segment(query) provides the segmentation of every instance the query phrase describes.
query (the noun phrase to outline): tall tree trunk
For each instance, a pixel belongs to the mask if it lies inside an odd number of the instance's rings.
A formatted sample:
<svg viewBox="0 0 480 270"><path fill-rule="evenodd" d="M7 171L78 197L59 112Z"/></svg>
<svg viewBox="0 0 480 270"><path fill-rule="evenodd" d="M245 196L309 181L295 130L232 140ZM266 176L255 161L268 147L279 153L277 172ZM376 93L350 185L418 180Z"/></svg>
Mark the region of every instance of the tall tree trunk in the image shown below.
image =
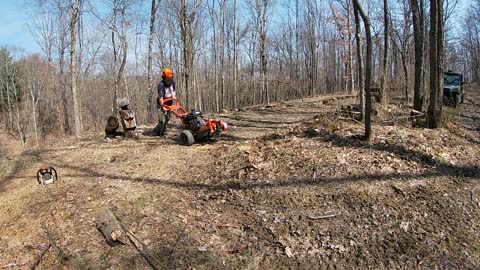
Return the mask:
<svg viewBox="0 0 480 270"><path fill-rule="evenodd" d="M365 129L364 140L370 140L372 132L371 123L371 113L372 109L371 98L371 89L370 89L372 69L372 39L371 35L370 22L369 18L364 11L358 0L354 0L354 8L357 9L364 23L366 34L367 49L366 56L365 93L366 97L365 120Z"/></svg>
<svg viewBox="0 0 480 270"><path fill-rule="evenodd" d="M348 75L350 79L349 88L350 93L354 92L355 90L355 83L353 65L353 51L352 47L353 43L351 31L351 6L350 1L348 1L347 12L347 17L348 37L348 62L349 64Z"/></svg>
<svg viewBox="0 0 480 270"><path fill-rule="evenodd" d="M193 31L192 26L195 20L196 13L202 1L201 0L197 1L192 9L191 13L188 12L187 7L188 9L186 0L181 0L180 17L180 22L181 34L183 49L184 75L184 85L186 101L186 107L189 108L191 103L191 86L192 72L194 61L194 35Z"/></svg>
<svg viewBox="0 0 480 270"><path fill-rule="evenodd" d="M14 96L15 108L16 117L15 118L15 123L20 143L24 148L26 140L26 135L23 128L21 124L20 107L19 101L20 99L18 96L18 91L14 79L17 75L15 74L17 73L14 69L11 79L12 87Z"/></svg>
<svg viewBox="0 0 480 270"><path fill-rule="evenodd" d="M150 29L149 34L148 48L147 77L148 82L147 99L147 122L150 123L153 121L153 116L152 112L154 88L153 83L152 53L153 47L153 40L155 32L155 27L156 13L160 4L160 0L156 4L156 0L152 0L151 5Z"/></svg>
<svg viewBox="0 0 480 270"><path fill-rule="evenodd" d="M263 0L262 12L260 26L260 57L261 63L262 85L262 92L264 100L268 105L270 103L270 99L268 91L267 76L267 58L266 45L267 39L266 41L267 28L266 30L267 24L267 14L268 0Z"/></svg>
<svg viewBox="0 0 480 270"><path fill-rule="evenodd" d="M384 47L383 64L382 81L382 85L380 95L380 100L381 104L385 104L387 103L388 75L388 70L387 72L388 64L388 45L389 29L388 8L388 0L384 0Z"/></svg>
<svg viewBox="0 0 480 270"><path fill-rule="evenodd" d="M410 0L411 7L412 13L412 17L414 32L415 61L414 92L414 104L413 108L418 111L422 111L423 99L423 63L424 55L423 57L424 43L423 33L424 31L424 21L423 0Z"/></svg>
<svg viewBox="0 0 480 270"><path fill-rule="evenodd" d="M408 104L410 102L409 91L409 79L407 63L407 48L404 47L408 46L406 44L407 41L405 39L403 46L401 55L402 57L402 66L404 71L405 81L405 99Z"/></svg>
<svg viewBox="0 0 480 270"><path fill-rule="evenodd" d="M78 19L79 5L81 0L75 0L74 4L71 8L70 29L71 42L70 43L70 78L71 88L73 99L74 126L75 135L78 139L81 135L80 118L80 113L78 101L77 87L76 76L76 57L75 53L76 43L76 24Z"/></svg>
<svg viewBox="0 0 480 270"><path fill-rule="evenodd" d="M217 38L216 21L215 4L215 0L212 0L212 6L210 9L210 15L212 22L212 40L213 38L212 46L212 50L213 56L212 54L214 69L214 101L215 111L220 111L220 100L218 88L218 81L217 52Z"/></svg>
<svg viewBox="0 0 480 270"><path fill-rule="evenodd" d="M120 93L122 98L126 96L129 100L130 98L128 91L128 87L126 81L125 71L126 63L128 52L128 41L126 35L126 8L127 8L124 3L121 10L122 20L122 29L120 37L122 49L122 58L119 69L118 71L116 80L119 85L122 80L123 80L123 86Z"/></svg>
<svg viewBox="0 0 480 270"><path fill-rule="evenodd" d="M61 100L63 115L63 119L62 123L63 125L63 129L65 133L70 135L71 133L69 118L68 104L67 93L66 79L65 72L65 51L66 47L65 46L64 37L61 37L61 42L59 50L59 80Z"/></svg>
<svg viewBox="0 0 480 270"><path fill-rule="evenodd" d="M116 109L117 105L116 101L119 97L118 90L118 80L117 80L115 75L115 71L117 67L118 57L118 52L116 47L115 36L116 27L117 21L116 23L117 16L118 4L117 0L113 0L113 5L112 24L111 35L113 59L113 70L112 74L113 86L114 90L113 91L113 96L111 112L113 114L115 114Z"/></svg>
<svg viewBox="0 0 480 270"><path fill-rule="evenodd" d="M226 4L225 0L223 0L219 2L220 6L220 77L221 81L220 81L221 103L221 109L224 109L226 105L226 101L225 72L225 17L225 8Z"/></svg>
<svg viewBox="0 0 480 270"><path fill-rule="evenodd" d="M360 101L361 119L363 120L364 115L365 111L365 98L363 70L363 57L361 37L360 34L361 34L360 21L358 9L354 8L354 12L355 24L356 32L355 37L357 45L357 57L358 75L358 79L359 95Z"/></svg>
<svg viewBox="0 0 480 270"><path fill-rule="evenodd" d="M38 100L36 96L37 93L35 93L36 87L38 87L35 83L31 81L31 78L27 78L28 86L31 100L32 112L32 117L33 127L35 139L35 144L37 144L38 146L39 141L38 134L38 130L37 125L38 127L37 120L36 111L38 103Z"/></svg>
<svg viewBox="0 0 480 270"><path fill-rule="evenodd" d="M236 18L237 8L236 0L234 0L234 15L233 13L234 19L233 17L234 25L234 97L233 104L234 108L238 108L237 93L237 84L238 86L237 77L237 31L238 31L237 26L237 22Z"/></svg>
<svg viewBox="0 0 480 270"><path fill-rule="evenodd" d="M427 113L427 124L429 128L440 128L442 124L442 106L443 74L443 19L443 0L431 0L430 3L430 58L430 98Z"/></svg>

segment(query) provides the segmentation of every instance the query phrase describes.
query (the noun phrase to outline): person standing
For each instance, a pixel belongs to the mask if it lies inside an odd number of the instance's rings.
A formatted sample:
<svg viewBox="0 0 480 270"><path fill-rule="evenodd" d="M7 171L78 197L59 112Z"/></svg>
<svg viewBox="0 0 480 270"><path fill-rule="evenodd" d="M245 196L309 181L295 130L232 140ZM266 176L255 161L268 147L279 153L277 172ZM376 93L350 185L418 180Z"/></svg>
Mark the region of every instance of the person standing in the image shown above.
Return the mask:
<svg viewBox="0 0 480 270"><path fill-rule="evenodd" d="M165 67L162 72L162 80L159 82L157 90L158 92L157 106L158 118L158 124L154 129L154 133L159 136L164 136L165 134L167 125L171 116L171 112L163 109L163 104L169 105L173 104L174 100L169 100L165 101L165 99L176 98L175 87L175 82L173 78L174 75L171 69Z"/></svg>

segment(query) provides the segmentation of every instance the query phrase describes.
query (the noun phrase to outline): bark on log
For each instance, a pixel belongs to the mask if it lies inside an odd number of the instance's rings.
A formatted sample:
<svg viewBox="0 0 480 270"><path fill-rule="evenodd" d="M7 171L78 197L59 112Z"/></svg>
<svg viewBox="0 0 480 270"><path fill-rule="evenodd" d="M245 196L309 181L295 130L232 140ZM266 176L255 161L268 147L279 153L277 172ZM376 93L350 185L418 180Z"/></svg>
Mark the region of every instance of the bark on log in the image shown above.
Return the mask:
<svg viewBox="0 0 480 270"><path fill-rule="evenodd" d="M100 213L96 221L96 227L104 236L107 242L110 246L114 246L120 244L124 245L128 243L127 234L123 229L118 219L114 213L109 209Z"/></svg>

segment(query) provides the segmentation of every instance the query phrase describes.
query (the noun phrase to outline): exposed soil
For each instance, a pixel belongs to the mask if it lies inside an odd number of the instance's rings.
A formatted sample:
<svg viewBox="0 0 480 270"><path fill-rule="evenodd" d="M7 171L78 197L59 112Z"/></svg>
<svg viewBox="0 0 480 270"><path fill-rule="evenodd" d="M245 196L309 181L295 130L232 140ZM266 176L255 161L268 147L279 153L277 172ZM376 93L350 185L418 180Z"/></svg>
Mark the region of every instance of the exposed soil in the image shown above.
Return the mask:
<svg viewBox="0 0 480 270"><path fill-rule="evenodd" d="M139 238L159 262L159 269L422 269L480 269L480 186L480 87L472 85L467 90L465 103L457 108L444 108L445 128L434 130L413 127L409 118L410 108L400 102L379 108L373 124L374 137L369 143L358 139L363 133L363 125L338 113L341 104L351 104L355 100L338 98L326 103L327 97L300 100L214 115L229 122L230 129L214 141L202 142L189 147L178 145L179 123L174 120L165 138L140 135L137 140L104 140L101 133L88 134L78 141L71 139L41 148L19 151L2 135L0 162L2 166L0 188L0 265L25 268L39 252L38 247L48 243L40 224L46 224L58 244L70 259L63 262L50 248L41 261L37 269L151 269L148 264L131 245L109 246L95 226L96 217L104 209L113 209L123 224ZM59 174L61 180L44 188L37 184L35 176L41 164L53 165ZM152 127L143 127L139 131L145 131Z"/></svg>

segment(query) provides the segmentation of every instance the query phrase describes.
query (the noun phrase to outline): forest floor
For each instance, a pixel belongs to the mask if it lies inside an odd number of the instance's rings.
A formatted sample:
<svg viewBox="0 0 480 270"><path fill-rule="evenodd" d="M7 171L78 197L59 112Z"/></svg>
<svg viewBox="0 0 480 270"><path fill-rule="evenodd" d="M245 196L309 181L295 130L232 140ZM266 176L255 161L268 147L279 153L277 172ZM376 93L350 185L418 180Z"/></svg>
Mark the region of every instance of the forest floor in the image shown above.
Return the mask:
<svg viewBox="0 0 480 270"><path fill-rule="evenodd" d="M40 224L46 224L56 242L70 259L65 262L49 248L36 269L151 269L149 265L131 244L110 247L95 226L96 217L105 209L112 209L123 224L145 244L147 252L156 258L156 269L480 269L480 85L469 85L464 105L444 108L444 128L432 130L413 126L409 118L411 108L399 102L377 108L378 114L373 117L373 138L369 143L357 139L363 132L363 125L338 113L341 105L354 103L355 99L335 99L328 102L322 97L278 103L215 115L229 123L230 129L213 141L186 146L178 145L179 122L174 120L165 138L140 135L138 139L105 141L101 132L87 134L80 140L70 139L23 151L1 133L0 150L0 267L23 268L34 261L40 247L49 243ZM35 176L41 163L56 167L60 180L46 188L38 185ZM139 131L145 131L152 127L142 127Z"/></svg>

